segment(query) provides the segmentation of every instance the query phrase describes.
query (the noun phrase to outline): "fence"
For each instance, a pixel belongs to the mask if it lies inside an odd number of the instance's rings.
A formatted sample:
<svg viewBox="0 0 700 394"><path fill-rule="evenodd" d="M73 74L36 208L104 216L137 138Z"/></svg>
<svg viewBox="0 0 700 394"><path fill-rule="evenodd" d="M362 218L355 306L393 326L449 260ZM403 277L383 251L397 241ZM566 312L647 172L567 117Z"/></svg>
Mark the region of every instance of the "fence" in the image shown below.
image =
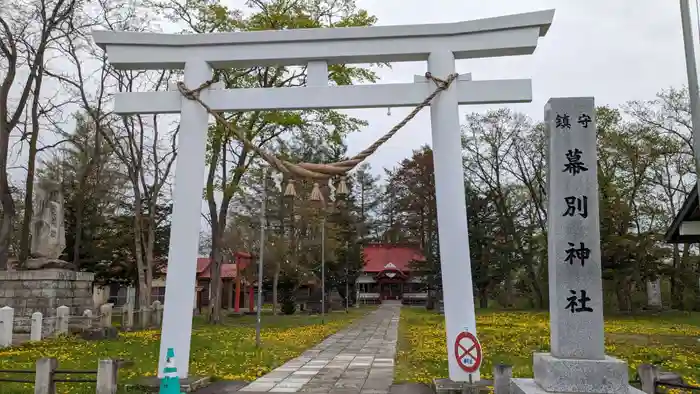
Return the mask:
<svg viewBox="0 0 700 394"><path fill-rule="evenodd" d="M138 309L134 309L133 305L129 303L126 304L121 307L113 308L113 318L119 325L121 329L129 331L136 329L146 329L153 326L159 327L162 321L163 311L163 304L157 300L152 303L150 307L146 307Z"/></svg>
<svg viewBox="0 0 700 394"><path fill-rule="evenodd" d="M70 308L66 306L57 307L55 315L46 318L39 312L32 313L31 318L21 317L15 318L13 308L7 306L0 308L0 348L23 342L23 338L16 334L26 331L25 326L30 325L29 341L38 341L55 334L66 334L70 332L109 328L113 326L113 318L116 313L120 318L120 325L123 330L130 330L137 328L146 328L152 325L160 326L163 313L163 306L158 300L149 307L134 310L133 305L129 304L115 310L112 304L105 304L100 307L99 314L94 315L91 310L85 310L81 316L69 316ZM135 315L138 316L138 326L135 326Z"/></svg>
<svg viewBox="0 0 700 394"><path fill-rule="evenodd" d="M56 394L56 383L64 382L69 383L96 383L96 394L114 394L117 390L117 381L118 369L129 364L119 360L106 359L98 361L98 368L95 370L62 370L58 368L58 361L54 358L42 358L37 361L35 370L0 370L0 374L27 375L34 375L33 379L24 378L8 378L0 376L0 382L34 384L34 394ZM95 378L83 378L65 377L61 375L95 375Z"/></svg>

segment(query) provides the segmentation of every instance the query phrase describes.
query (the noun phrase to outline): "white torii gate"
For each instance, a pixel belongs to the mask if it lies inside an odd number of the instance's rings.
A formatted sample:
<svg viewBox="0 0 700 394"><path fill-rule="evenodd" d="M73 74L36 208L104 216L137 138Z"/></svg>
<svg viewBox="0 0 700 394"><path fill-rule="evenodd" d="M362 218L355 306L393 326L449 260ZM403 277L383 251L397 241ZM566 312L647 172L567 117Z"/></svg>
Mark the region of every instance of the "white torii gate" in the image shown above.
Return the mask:
<svg viewBox="0 0 700 394"><path fill-rule="evenodd" d="M435 88L422 76L409 83L344 86L329 86L327 65L428 60L428 71L437 78L444 78L455 72L455 59L479 58L533 54L540 37L546 35L554 16L554 9L457 23L416 25L179 35L171 34L94 31L94 41L106 51L110 62L117 69L184 69L184 83L192 90L212 77L212 69L283 65L307 65L307 86L291 88L205 89L199 98L215 111L284 110L322 108L332 109L418 106ZM455 353L455 340L462 331L476 332L462 162L459 104L476 104L530 102L532 98L531 80L527 79L474 81L466 74L436 97L431 106L431 120L447 342L450 380L457 381L479 381L479 372L469 373L458 365ZM114 109L117 114L181 113L176 170L168 269L159 363L159 377L162 373L167 347L175 348L176 364L181 377L188 376L192 317L200 225L201 190L205 171L205 150L209 114L200 104L183 97L178 90L162 92L142 92L120 93L116 95Z"/></svg>

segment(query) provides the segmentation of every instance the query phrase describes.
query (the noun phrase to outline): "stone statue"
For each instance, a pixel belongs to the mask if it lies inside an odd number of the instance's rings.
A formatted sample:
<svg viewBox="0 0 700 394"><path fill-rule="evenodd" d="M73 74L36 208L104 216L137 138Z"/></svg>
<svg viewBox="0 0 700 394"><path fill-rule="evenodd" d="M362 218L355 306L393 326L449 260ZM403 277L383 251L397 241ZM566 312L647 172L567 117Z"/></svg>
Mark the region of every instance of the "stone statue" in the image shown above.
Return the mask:
<svg viewBox="0 0 700 394"><path fill-rule="evenodd" d="M55 268L73 268L71 264L59 259L66 246L64 216L64 201L60 183L48 180L41 180L35 186L35 193L31 226L30 257L24 266L28 269Z"/></svg>

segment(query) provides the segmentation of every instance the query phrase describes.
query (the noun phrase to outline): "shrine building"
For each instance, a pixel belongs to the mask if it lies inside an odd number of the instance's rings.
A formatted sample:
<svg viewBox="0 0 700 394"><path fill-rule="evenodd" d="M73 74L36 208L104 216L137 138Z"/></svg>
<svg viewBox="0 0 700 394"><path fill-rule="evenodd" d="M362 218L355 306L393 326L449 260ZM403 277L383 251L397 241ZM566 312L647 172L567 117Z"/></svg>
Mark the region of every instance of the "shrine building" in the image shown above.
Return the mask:
<svg viewBox="0 0 700 394"><path fill-rule="evenodd" d="M415 269L413 262L422 262L426 259L417 247L407 245L387 244L368 244L363 250L364 260L363 274L359 276L356 282L357 300L361 303L380 303L384 300L400 300L406 304L418 304L425 303L427 298L427 292L421 272Z"/></svg>

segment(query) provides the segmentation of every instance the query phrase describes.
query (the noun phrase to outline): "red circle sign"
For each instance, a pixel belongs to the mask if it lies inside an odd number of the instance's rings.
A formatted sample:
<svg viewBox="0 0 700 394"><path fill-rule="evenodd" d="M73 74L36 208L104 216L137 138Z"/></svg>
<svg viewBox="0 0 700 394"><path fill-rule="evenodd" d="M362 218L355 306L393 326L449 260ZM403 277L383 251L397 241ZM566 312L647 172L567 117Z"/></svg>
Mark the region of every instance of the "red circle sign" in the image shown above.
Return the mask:
<svg viewBox="0 0 700 394"><path fill-rule="evenodd" d="M469 332L461 332L455 339L454 351L457 362L461 369L468 373L475 373L479 368L482 361L482 350L480 344L475 336Z"/></svg>

